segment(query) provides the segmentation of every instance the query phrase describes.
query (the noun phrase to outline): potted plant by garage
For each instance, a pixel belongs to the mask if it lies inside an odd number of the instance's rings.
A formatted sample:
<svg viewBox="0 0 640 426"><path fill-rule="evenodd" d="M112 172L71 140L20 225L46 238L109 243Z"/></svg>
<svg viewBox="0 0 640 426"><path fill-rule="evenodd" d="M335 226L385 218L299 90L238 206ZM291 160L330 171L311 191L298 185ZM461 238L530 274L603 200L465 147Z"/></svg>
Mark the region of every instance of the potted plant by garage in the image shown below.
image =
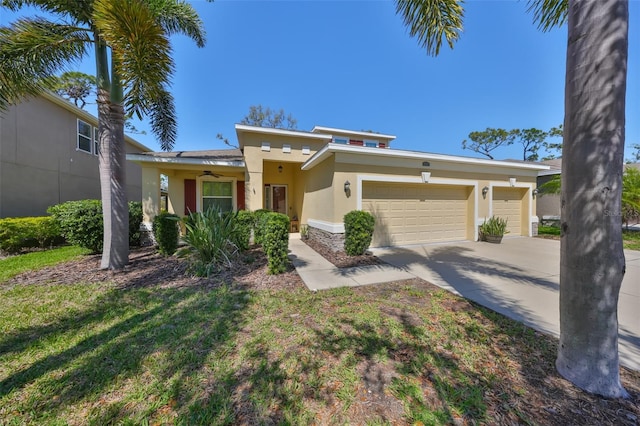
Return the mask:
<svg viewBox="0 0 640 426"><path fill-rule="evenodd" d="M487 220L486 217L484 223L480 227L480 232L481 240L491 243L499 244L502 241L503 235L509 232L506 230L507 224L507 220L499 217L493 216Z"/></svg>

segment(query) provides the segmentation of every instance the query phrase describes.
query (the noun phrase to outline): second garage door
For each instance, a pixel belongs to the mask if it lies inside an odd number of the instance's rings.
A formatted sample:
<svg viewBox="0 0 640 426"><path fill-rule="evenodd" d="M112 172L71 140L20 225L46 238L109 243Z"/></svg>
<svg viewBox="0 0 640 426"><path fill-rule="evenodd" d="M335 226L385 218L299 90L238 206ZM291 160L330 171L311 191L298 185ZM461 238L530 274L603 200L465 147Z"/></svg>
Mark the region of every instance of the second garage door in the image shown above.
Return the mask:
<svg viewBox="0 0 640 426"><path fill-rule="evenodd" d="M377 217L372 247L463 240L467 239L468 201L471 188L461 186L363 182L362 208Z"/></svg>
<svg viewBox="0 0 640 426"><path fill-rule="evenodd" d="M522 234L522 201L526 190L521 188L511 188L493 187L492 215L506 219L507 219L507 230L511 236Z"/></svg>

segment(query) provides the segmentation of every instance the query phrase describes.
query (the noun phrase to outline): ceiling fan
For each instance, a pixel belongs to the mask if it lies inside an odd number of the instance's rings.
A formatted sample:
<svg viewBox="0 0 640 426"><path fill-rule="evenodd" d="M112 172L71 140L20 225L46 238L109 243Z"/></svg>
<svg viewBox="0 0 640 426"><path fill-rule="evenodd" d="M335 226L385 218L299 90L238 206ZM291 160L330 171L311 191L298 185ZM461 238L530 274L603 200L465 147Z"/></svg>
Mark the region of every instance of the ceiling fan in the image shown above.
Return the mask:
<svg viewBox="0 0 640 426"><path fill-rule="evenodd" d="M203 174L199 175L198 177L209 176L217 178L221 177L222 175L215 173L212 172L208 170L203 171Z"/></svg>

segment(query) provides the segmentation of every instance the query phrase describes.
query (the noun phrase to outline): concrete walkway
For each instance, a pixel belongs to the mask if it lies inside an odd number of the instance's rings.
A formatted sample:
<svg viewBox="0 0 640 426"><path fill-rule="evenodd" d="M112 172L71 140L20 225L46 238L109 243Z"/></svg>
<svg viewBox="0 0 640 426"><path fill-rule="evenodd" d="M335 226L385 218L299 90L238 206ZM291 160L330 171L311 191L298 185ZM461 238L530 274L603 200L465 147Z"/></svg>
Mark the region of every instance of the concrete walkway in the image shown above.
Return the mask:
<svg viewBox="0 0 640 426"><path fill-rule="evenodd" d="M308 288L312 291L343 287L350 287L388 282L413 278L412 274L397 267L388 264L346 268L338 268L299 239L299 234L290 234L289 247L289 256L298 273Z"/></svg>
<svg viewBox="0 0 640 426"><path fill-rule="evenodd" d="M336 267L301 241L298 234L290 234L290 257L299 274L309 289L314 290L381 283L418 277L548 334L559 336L559 264L560 246L558 241L533 238L505 238L501 244L467 242L373 249L373 253L388 264L340 269ZM627 269L621 290L619 302L619 343L621 364L640 372L640 251L625 251Z"/></svg>

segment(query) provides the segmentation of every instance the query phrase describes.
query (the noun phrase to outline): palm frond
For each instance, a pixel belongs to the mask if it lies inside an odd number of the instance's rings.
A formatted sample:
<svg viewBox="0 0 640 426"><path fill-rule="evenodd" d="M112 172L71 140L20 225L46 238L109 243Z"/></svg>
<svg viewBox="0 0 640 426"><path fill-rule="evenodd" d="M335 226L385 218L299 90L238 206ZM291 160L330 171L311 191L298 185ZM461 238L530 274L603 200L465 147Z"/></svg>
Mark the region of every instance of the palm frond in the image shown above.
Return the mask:
<svg viewBox="0 0 640 426"><path fill-rule="evenodd" d="M459 39L463 23L464 12L462 0L396 0L396 13L402 16L404 23L409 29L410 36L417 38L419 45L427 50L427 54L436 56L439 52L444 38L452 49L454 44Z"/></svg>
<svg viewBox="0 0 640 426"><path fill-rule="evenodd" d="M552 28L562 26L567 21L568 5L568 0L528 0L528 6L527 11L532 12L534 16L534 20L537 24L539 29L546 32L552 29Z"/></svg>
<svg viewBox="0 0 640 426"><path fill-rule="evenodd" d="M35 95L44 91L49 87L51 78L65 69L71 64L82 59L86 53L86 44L91 41L88 35L84 30L77 27L51 22L42 18L27 19L29 18L18 19L11 27L0 27L0 110L28 95Z"/></svg>
<svg viewBox="0 0 640 426"><path fill-rule="evenodd" d="M177 135L177 118L175 110L173 95L165 90L155 94L157 95L149 105L151 127L154 134L158 136L161 148L166 151L170 151L173 147L175 143Z"/></svg>
<svg viewBox="0 0 640 426"><path fill-rule="evenodd" d="M146 104L153 100L156 92L164 90L165 85L169 83L174 67L171 55L171 48L167 35L143 0L96 0L94 21L102 40L110 47L117 74L125 88L129 112L134 112L139 115L147 113Z"/></svg>
<svg viewBox="0 0 640 426"><path fill-rule="evenodd" d="M168 34L183 34L195 41L198 47L203 47L206 41L205 36L204 26L202 21L193 7L189 4L183 1L177 0L147 0L148 6Z"/></svg>
<svg viewBox="0 0 640 426"><path fill-rule="evenodd" d="M2 0L2 6L8 8L9 10L16 11L26 6L30 6L38 8L43 11L58 15L71 17L74 22L89 24L94 0Z"/></svg>

